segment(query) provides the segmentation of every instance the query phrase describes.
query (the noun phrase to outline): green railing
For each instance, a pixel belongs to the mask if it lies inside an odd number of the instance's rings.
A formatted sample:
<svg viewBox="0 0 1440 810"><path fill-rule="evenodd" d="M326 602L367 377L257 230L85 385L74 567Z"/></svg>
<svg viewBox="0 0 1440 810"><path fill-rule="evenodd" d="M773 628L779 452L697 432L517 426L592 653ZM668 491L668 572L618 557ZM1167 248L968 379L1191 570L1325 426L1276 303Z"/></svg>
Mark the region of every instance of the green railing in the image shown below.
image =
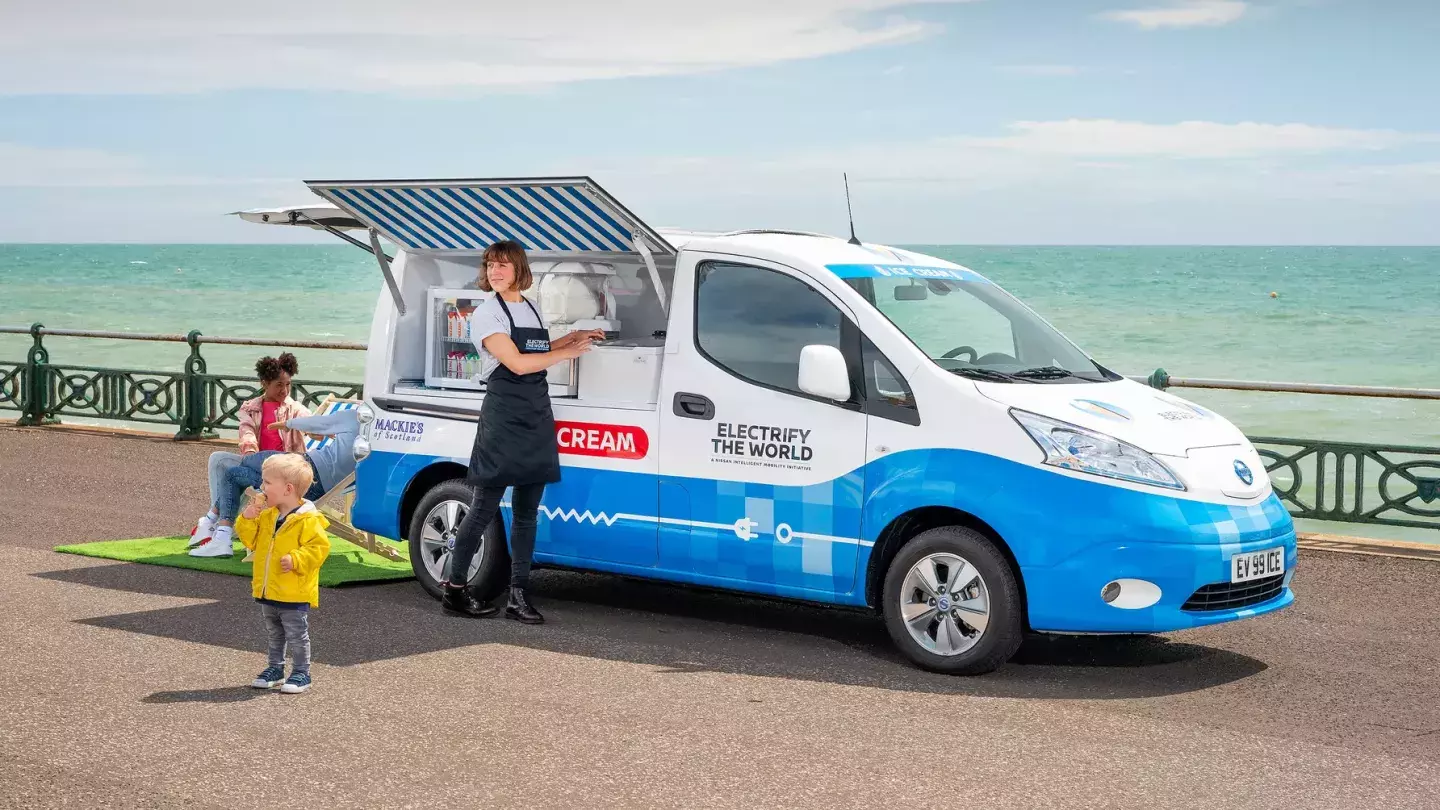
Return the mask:
<svg viewBox="0 0 1440 810"><path fill-rule="evenodd" d="M364 343L285 341L204 336L198 331L177 335L49 329L38 323L28 327L0 327L0 334L29 334L33 341L24 362L0 361L0 410L19 411L19 425L30 426L57 424L61 415L177 426L176 440L214 438L217 429L238 427L239 405L260 393L255 378L209 374L200 347L205 344L301 349L305 348L364 351ZM188 343L190 350L182 372L106 368L53 363L43 339L48 336ZM330 394L343 398L360 397L361 385L349 382L298 380L292 382L293 396L312 408Z"/></svg>
<svg viewBox="0 0 1440 810"><path fill-rule="evenodd" d="M1440 448L1257 436L1249 437L1266 464L1274 489L1294 517L1326 521L1434 529L1440 529ZM1132 378L1158 389L1181 388L1440 401L1440 390L1428 389L1187 378L1175 378L1160 368L1146 378Z"/></svg>
<svg viewBox="0 0 1440 810"><path fill-rule="evenodd" d="M0 362L0 410L19 411L21 425L55 425L63 415L178 426L177 440L213 437L216 429L237 427L239 405L259 393L255 379L208 374L200 348L204 344L365 351L364 343L285 341L208 337L195 330L184 336L48 329L39 324L28 327L0 327L0 334L31 335L33 343L25 361ZM1252 436L1269 472L1276 492L1295 518L1440 530L1440 448ZM156 341L187 343L191 351L180 373L53 364L42 339L47 336ZM1440 390L1176 378L1162 370L1134 379L1162 390L1170 387L1348 396L1440 400ZM312 407L328 395L359 397L362 386L347 382L295 380L292 385L297 397Z"/></svg>

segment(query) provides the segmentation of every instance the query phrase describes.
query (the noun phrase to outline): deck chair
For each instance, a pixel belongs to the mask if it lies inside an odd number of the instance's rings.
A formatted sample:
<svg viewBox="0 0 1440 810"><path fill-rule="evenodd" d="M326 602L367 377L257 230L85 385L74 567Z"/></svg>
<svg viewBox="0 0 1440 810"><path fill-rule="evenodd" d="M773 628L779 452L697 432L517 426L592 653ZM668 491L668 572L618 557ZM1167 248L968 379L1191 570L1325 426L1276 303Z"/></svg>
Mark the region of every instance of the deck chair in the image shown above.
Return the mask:
<svg viewBox="0 0 1440 810"><path fill-rule="evenodd" d="M316 507L330 520L329 531L334 534L373 553L394 560L403 559L398 551L391 546L376 542L373 533L358 530L351 524L351 513L356 493L355 476L352 472L330 489L315 502ZM362 404L363 400L338 398L330 394L323 400L315 411L316 416L345 410L352 410ZM327 436L321 437L307 436L305 447L306 453L334 441L333 437Z"/></svg>
<svg viewBox="0 0 1440 810"><path fill-rule="evenodd" d="M351 522L351 512L356 494L355 477L353 471L314 502L316 507L329 521L329 532L370 552L394 560L403 559L399 552L390 545L377 543L373 534L356 529ZM344 410L350 410L362 404L362 400L343 399L330 395L319 404L313 415L322 415ZM310 452L334 441L333 437L327 436L319 437L307 435L304 450ZM247 489L247 498L257 493Z"/></svg>

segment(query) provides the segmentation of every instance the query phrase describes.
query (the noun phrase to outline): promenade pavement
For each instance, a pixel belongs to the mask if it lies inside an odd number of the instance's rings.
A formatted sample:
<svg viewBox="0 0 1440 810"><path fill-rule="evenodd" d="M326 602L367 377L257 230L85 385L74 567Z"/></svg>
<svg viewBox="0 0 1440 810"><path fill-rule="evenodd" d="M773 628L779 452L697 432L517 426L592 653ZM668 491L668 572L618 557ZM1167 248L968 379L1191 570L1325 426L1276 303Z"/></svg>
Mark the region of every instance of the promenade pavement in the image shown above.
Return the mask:
<svg viewBox="0 0 1440 810"><path fill-rule="evenodd" d="M586 574L537 572L536 600L550 622L542 627L445 617L414 582L324 590L312 621L315 688L300 697L258 692L246 685L265 664L259 615L242 578L84 558L50 551L60 543L184 533L205 502L205 445L0 427L0 647L8 689L0 690L0 807L427 807L459 802L480 807L594 807L1321 808L1436 808L1440 786L1440 565L1431 562L1304 550L1294 582L1298 603L1279 614L1214 628L1141 638L1035 637L1009 666L982 678L953 678L922 672L900 660L875 617Z"/></svg>

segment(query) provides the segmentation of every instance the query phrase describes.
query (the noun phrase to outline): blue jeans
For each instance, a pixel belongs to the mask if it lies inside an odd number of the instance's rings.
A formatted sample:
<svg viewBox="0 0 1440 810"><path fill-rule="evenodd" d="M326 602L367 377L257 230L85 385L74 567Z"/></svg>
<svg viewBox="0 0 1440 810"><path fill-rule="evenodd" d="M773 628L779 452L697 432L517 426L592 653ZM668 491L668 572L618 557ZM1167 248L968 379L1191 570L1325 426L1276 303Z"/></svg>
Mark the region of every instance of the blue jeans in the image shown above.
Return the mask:
<svg viewBox="0 0 1440 810"><path fill-rule="evenodd" d="M259 490L263 481L262 469L265 459L282 451L262 451L243 457L239 464L226 471L226 486L222 487L218 503L218 514L222 521L233 521L238 514L240 501L246 488L251 487ZM312 484L303 496L307 500L314 501L323 495L325 491L317 475Z"/></svg>
<svg viewBox="0 0 1440 810"><path fill-rule="evenodd" d="M218 507L220 495L226 485L226 474L228 470L239 464L243 457L238 453L223 451L212 452L208 460L209 506Z"/></svg>

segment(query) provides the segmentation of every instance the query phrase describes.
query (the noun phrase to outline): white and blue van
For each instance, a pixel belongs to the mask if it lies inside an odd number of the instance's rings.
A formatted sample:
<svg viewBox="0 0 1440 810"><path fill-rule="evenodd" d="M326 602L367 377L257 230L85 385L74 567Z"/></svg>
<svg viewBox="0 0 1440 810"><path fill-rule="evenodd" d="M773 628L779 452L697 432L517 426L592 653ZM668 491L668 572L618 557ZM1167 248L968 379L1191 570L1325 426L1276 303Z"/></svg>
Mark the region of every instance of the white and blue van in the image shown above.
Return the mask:
<svg viewBox="0 0 1440 810"><path fill-rule="evenodd" d="M250 221L323 228L373 252L385 277L369 337L354 519L356 528L407 541L418 582L434 595L472 493L463 480L484 392L469 363L464 314L486 297L474 285L486 245L510 237L527 247L538 283L529 293L554 333L599 326L609 336L583 357L549 372L564 479L544 492L535 564L626 575L877 611L900 650L920 667L962 675L991 671L1015 653L1024 633L1152 633L1222 623L1289 606L1297 546L1292 519L1275 496L1258 453L1236 427L1212 411L1123 377L1093 359L1005 290L966 267L919 253L819 234L767 230L709 233L654 230L588 178L523 179L310 182L324 203L241 213ZM507 582L506 509L469 572L478 597L492 598Z"/></svg>

